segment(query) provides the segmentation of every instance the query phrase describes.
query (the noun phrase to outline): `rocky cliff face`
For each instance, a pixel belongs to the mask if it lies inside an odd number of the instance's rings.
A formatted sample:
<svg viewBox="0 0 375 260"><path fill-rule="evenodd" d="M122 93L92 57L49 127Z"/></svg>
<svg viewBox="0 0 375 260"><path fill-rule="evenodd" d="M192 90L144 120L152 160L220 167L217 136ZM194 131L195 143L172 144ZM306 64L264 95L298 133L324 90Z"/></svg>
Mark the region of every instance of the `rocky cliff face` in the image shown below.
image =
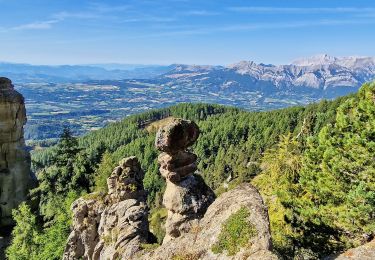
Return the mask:
<svg viewBox="0 0 375 260"><path fill-rule="evenodd" d="M28 193L33 181L30 170L30 156L25 146L25 142L23 136L23 127L26 122L26 113L24 99L21 94L14 90L14 88L10 80L6 78L0 78L0 228L6 226L12 225L11 211L19 205L22 201L26 200Z"/></svg>
<svg viewBox="0 0 375 260"><path fill-rule="evenodd" d="M136 157L130 157L121 160L111 175L107 180L108 188L108 193L104 197L100 194L91 194L85 198L81 198L74 202L72 206L73 216L73 229L68 239L67 245L64 254L63 259L112 259L130 259L134 254L140 250L140 244L149 242L148 211L145 201L146 198L142 183L144 174Z"/></svg>
<svg viewBox="0 0 375 260"><path fill-rule="evenodd" d="M193 122L179 119L175 119L158 131L155 144L157 149L162 151L158 159L160 164L160 173L166 179L167 185L163 199L163 203L169 212L166 222L166 236L162 245L155 249L146 249L155 247L144 245L155 243L153 235L149 232L148 221L148 210L145 203L145 192L142 184L143 174L138 161L135 157L123 159L115 169L107 181L109 192L103 196L99 194L90 194L85 198L81 198L72 204L73 216L73 229L69 237L63 259L114 259L195 259L278 259L271 251L272 247L267 209L258 191L250 185L243 185L222 195L216 201L213 191L205 184L203 179L196 174L196 155L187 150L196 140L199 135L198 126ZM249 230L246 234L247 240L241 239L242 243L232 241L236 248L235 252L229 252L221 243L227 241L225 224L242 209L249 213L241 219L240 229ZM238 226L235 219L234 224Z"/></svg>

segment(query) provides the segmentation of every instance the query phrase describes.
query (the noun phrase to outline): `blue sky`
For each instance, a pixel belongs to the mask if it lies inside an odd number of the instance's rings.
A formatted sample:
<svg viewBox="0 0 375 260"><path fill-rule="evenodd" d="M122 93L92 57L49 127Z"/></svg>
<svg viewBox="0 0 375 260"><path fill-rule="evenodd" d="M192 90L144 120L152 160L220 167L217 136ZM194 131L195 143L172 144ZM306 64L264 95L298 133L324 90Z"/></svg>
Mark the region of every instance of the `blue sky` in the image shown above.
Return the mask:
<svg viewBox="0 0 375 260"><path fill-rule="evenodd" d="M286 64L297 58L323 53L339 56L356 55L375 56L375 1L369 0L342 1L334 0L295 1L287 0L268 1L208 0L110 0L106 1L66 0L0 0L0 61L21 62L37 64L77 64L100 63L163 64L179 63L200 64L227 64L243 60L251 60L265 63Z"/></svg>

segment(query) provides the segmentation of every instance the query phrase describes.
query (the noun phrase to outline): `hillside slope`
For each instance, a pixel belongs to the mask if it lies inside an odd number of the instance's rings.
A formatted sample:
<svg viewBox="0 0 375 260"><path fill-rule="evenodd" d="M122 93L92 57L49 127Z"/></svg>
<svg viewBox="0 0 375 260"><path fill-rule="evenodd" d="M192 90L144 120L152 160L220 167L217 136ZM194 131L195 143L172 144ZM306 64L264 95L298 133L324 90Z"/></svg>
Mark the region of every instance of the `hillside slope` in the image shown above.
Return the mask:
<svg viewBox="0 0 375 260"><path fill-rule="evenodd" d="M218 195L244 182L255 181L270 208L270 215L272 238L278 252L286 257L309 256L316 258L335 253L363 242L372 237L371 228L373 224L371 201L372 181L357 186L358 176L373 180L373 161L370 160L374 135L373 128L369 127L373 122L374 96L373 85L367 84L355 95L311 105L266 112L249 112L217 105L185 104L132 116L76 140L67 129L57 146L33 153L33 164L39 179L39 186L33 193L34 199L41 199L36 212L24 204L15 214L18 220L17 227L29 225L32 232L24 235L25 229L15 229L23 235L11 244L13 249L18 248L24 243L22 237L29 237L34 242L24 245L27 250L41 252L38 259L58 259L62 254L69 231L70 213L63 205L69 206L73 200L91 191L106 192L106 180L119 159L128 156L137 156L145 173L143 184L148 195L147 202L151 210L149 224L159 242L163 240L165 215L161 202L165 184L159 173L152 125L162 124L162 119L174 116L196 121L201 131L201 135L192 149L198 156L198 171L207 183ZM351 171L344 180L340 179L340 166ZM352 207L353 203L362 205L358 212L341 210ZM362 221L350 222L351 214L356 214ZM340 155L345 156L345 163L339 164ZM328 214L331 207L337 214ZM358 131L363 139L356 139ZM356 149L348 149L352 143ZM330 181L333 175L338 181ZM35 218L42 220L36 224ZM312 194L304 198L305 193ZM364 174L357 175L358 170ZM347 187L351 192L345 193ZM337 220L331 218L339 215Z"/></svg>

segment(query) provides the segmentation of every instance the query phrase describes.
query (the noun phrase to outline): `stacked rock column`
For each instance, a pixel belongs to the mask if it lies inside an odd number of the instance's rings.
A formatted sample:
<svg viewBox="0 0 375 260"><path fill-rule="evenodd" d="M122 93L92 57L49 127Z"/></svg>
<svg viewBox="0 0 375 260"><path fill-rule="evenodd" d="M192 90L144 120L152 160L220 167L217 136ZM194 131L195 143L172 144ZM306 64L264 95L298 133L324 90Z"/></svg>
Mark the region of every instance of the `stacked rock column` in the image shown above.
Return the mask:
<svg viewBox="0 0 375 260"><path fill-rule="evenodd" d="M208 206L212 203L215 198L213 191L207 186L199 175L194 174L197 169L196 162L198 156L186 150L197 140L199 133L199 128L194 122L180 119L174 119L171 123L159 129L156 138L155 144L157 149L163 152L157 157L160 165L160 173L165 178L167 185L163 198L163 203L168 211L168 216L166 222L166 235L164 239L164 243L179 236L183 233L188 232L194 223L203 216Z"/></svg>

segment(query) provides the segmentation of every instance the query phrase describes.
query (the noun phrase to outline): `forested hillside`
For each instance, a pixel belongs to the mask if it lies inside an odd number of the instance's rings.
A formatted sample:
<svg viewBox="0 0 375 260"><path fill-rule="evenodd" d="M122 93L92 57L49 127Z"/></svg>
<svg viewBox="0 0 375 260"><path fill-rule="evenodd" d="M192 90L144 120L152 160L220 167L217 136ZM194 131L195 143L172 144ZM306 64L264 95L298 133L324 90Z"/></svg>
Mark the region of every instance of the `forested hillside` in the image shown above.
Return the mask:
<svg viewBox="0 0 375 260"><path fill-rule="evenodd" d="M308 136L306 143L290 134L281 137L278 145L266 152L262 159L262 174L258 175L253 181L260 190L268 205L274 244L285 255L305 254L320 257L348 248L362 244L374 238L375 232L375 103L375 84L365 84L360 90L355 98L349 99L341 104L336 111L336 117L334 123L327 124L315 135Z"/></svg>
<svg viewBox="0 0 375 260"><path fill-rule="evenodd" d="M156 121L171 116L184 118L196 121L202 133L193 149L199 159L198 168L205 180L218 194L243 182L253 182L259 188L269 207L273 239L277 250L287 258L302 254L320 257L365 241L374 235L374 194L375 104L375 85L364 85L359 94L330 101L324 101L304 107L295 107L267 112L248 112L234 108L202 104L183 104L128 117L122 121L77 139L66 128L57 146L33 153L33 167L39 179L39 187L33 191L31 203L22 205L14 214L17 225L13 233L13 242L8 251L9 259L60 259L69 230L70 213L68 207L75 198L89 192L105 190L105 181L118 160L126 156L134 155L138 157L146 174L143 185L148 192L148 203L152 211L151 226L160 241L163 235L161 224L163 213L160 209L164 182L158 173L157 152L154 147L155 127L148 127Z"/></svg>

